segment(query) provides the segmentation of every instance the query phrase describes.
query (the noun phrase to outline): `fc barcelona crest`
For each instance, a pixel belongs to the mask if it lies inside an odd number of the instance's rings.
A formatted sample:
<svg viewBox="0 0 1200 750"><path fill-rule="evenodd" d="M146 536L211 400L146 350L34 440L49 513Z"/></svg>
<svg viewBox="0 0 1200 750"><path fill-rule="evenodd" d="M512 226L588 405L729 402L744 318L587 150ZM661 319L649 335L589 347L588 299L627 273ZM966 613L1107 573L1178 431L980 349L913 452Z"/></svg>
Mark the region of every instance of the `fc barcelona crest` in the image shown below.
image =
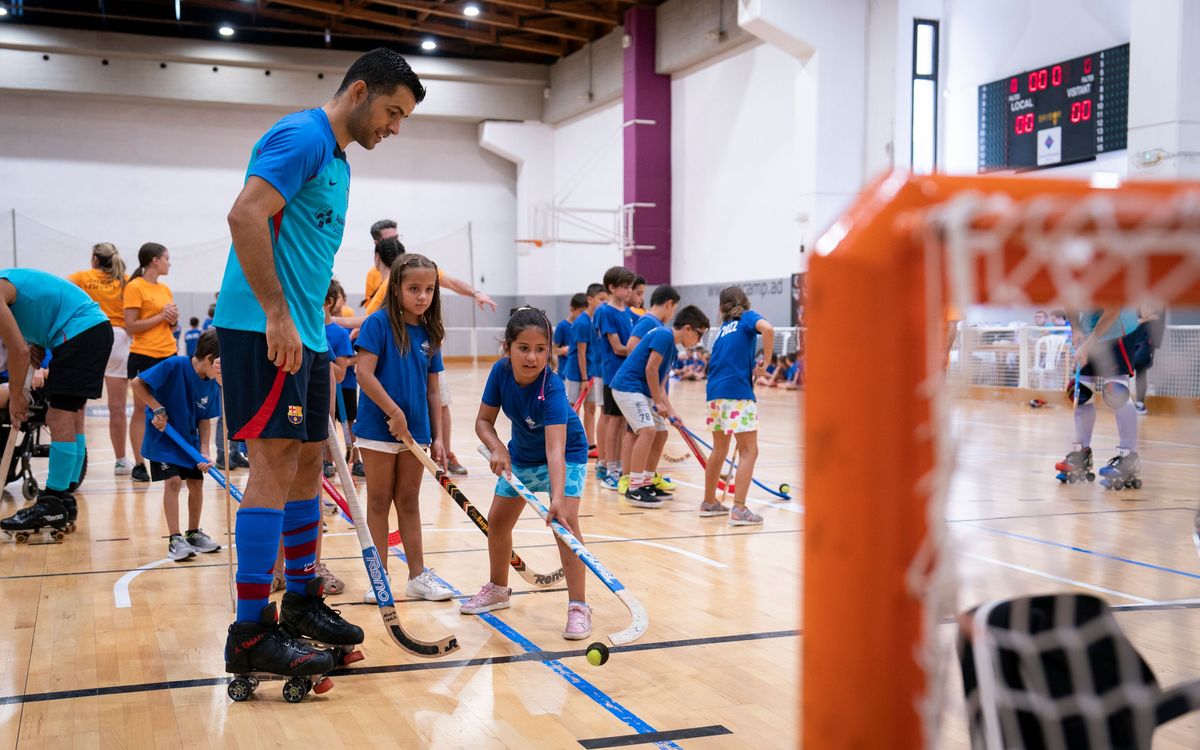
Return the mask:
<svg viewBox="0 0 1200 750"><path fill-rule="evenodd" d="M288 408L287 417L289 422L295 425L300 425L303 421L303 407L299 405L289 405Z"/></svg>

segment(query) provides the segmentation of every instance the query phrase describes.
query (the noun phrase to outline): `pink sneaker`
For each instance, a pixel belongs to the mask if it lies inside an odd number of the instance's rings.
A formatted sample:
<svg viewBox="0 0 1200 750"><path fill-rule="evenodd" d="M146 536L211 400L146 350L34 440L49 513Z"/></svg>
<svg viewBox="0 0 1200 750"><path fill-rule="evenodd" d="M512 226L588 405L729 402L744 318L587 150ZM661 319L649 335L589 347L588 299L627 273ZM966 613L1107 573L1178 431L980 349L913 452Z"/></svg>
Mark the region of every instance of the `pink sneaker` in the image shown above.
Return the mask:
<svg viewBox="0 0 1200 750"><path fill-rule="evenodd" d="M580 640L588 638L592 633L591 618L591 607L583 602L570 601L568 607L568 614L567 623L562 634L564 638L570 640Z"/></svg>
<svg viewBox="0 0 1200 750"><path fill-rule="evenodd" d="M702 517L711 517L727 515L731 509L718 501L715 501L702 503L699 514Z"/></svg>
<svg viewBox="0 0 1200 750"><path fill-rule="evenodd" d="M763 519L761 515L756 514L750 511L748 507L744 505L740 507L736 506L730 511L729 518L729 525L736 526L759 525L763 523Z"/></svg>
<svg viewBox="0 0 1200 750"><path fill-rule="evenodd" d="M460 606L460 614L473 615L510 607L511 588L498 586L488 581L479 592Z"/></svg>

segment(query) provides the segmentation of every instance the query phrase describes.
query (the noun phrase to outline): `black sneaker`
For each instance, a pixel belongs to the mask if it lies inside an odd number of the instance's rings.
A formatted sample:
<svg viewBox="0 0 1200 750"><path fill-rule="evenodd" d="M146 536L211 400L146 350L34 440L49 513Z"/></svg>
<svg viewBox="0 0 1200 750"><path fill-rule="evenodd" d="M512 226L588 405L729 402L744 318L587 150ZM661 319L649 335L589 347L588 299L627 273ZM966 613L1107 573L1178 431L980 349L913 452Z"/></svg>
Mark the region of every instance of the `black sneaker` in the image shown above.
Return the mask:
<svg viewBox="0 0 1200 750"><path fill-rule="evenodd" d="M634 489L632 488L625 493L626 500L631 504L640 507L656 508L661 506L663 501L655 496L653 489L648 487L642 487Z"/></svg>
<svg viewBox="0 0 1200 750"><path fill-rule="evenodd" d="M356 477L365 478L365 471L363 463L360 460L354 463L351 474Z"/></svg>
<svg viewBox="0 0 1200 750"><path fill-rule="evenodd" d="M234 451L232 454L232 458L231 463L234 468L248 468L251 466L247 456L240 451Z"/></svg>
<svg viewBox="0 0 1200 750"><path fill-rule="evenodd" d="M333 463L327 461L323 463L323 474L325 478L330 479L334 477L336 473L336 470Z"/></svg>
<svg viewBox="0 0 1200 750"><path fill-rule="evenodd" d="M151 480L150 476L145 464L138 464L132 468L131 474L130 475L133 482L150 482Z"/></svg>

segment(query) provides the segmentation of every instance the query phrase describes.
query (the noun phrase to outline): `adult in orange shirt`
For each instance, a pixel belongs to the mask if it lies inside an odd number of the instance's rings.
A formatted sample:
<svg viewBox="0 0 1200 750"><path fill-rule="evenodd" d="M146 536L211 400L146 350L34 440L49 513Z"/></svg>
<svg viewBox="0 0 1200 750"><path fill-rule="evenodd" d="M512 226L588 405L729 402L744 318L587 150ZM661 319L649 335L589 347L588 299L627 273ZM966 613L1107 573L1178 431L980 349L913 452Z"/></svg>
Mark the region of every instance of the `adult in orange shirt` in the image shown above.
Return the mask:
<svg viewBox="0 0 1200 750"><path fill-rule="evenodd" d="M125 447L127 434L126 410L128 385L127 364L130 348L130 337L125 327L124 306L124 293L127 281L125 263L113 243L103 242L92 246L91 269L73 273L67 278L91 297L97 303L112 325L114 339L104 376L109 416L110 439L115 457L114 474L129 475L134 463L126 457Z"/></svg>
<svg viewBox="0 0 1200 750"><path fill-rule="evenodd" d="M171 290L159 280L168 273L170 268L169 252L162 244L148 242L139 249L138 257L139 265L126 285L124 295L124 317L126 330L132 336L126 375L130 380L167 358L177 354L178 344L172 330L178 319L178 312ZM144 416L146 405L135 392L133 416L128 427L135 461L131 474L134 482L150 482L150 477L142 460L141 445L145 428Z"/></svg>

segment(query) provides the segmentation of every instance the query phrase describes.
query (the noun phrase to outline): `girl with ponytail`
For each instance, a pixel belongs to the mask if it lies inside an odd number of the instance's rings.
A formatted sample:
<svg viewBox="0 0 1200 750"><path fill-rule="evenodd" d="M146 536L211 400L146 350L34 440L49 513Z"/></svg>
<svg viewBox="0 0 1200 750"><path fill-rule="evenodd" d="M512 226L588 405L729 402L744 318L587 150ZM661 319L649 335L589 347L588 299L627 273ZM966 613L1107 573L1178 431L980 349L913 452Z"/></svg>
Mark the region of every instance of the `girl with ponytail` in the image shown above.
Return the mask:
<svg viewBox="0 0 1200 750"><path fill-rule="evenodd" d="M168 249L159 243L147 242L138 251L138 266L125 287L123 301L125 326L132 338L126 371L126 379L132 379L162 361L178 353L178 344L172 331L178 320L178 312L171 289L159 280L169 272L170 262ZM141 445L145 429L143 416L146 406L135 391L134 398L134 417L129 424L129 431L135 462L131 474L135 482L149 482L150 476L142 462Z"/></svg>

